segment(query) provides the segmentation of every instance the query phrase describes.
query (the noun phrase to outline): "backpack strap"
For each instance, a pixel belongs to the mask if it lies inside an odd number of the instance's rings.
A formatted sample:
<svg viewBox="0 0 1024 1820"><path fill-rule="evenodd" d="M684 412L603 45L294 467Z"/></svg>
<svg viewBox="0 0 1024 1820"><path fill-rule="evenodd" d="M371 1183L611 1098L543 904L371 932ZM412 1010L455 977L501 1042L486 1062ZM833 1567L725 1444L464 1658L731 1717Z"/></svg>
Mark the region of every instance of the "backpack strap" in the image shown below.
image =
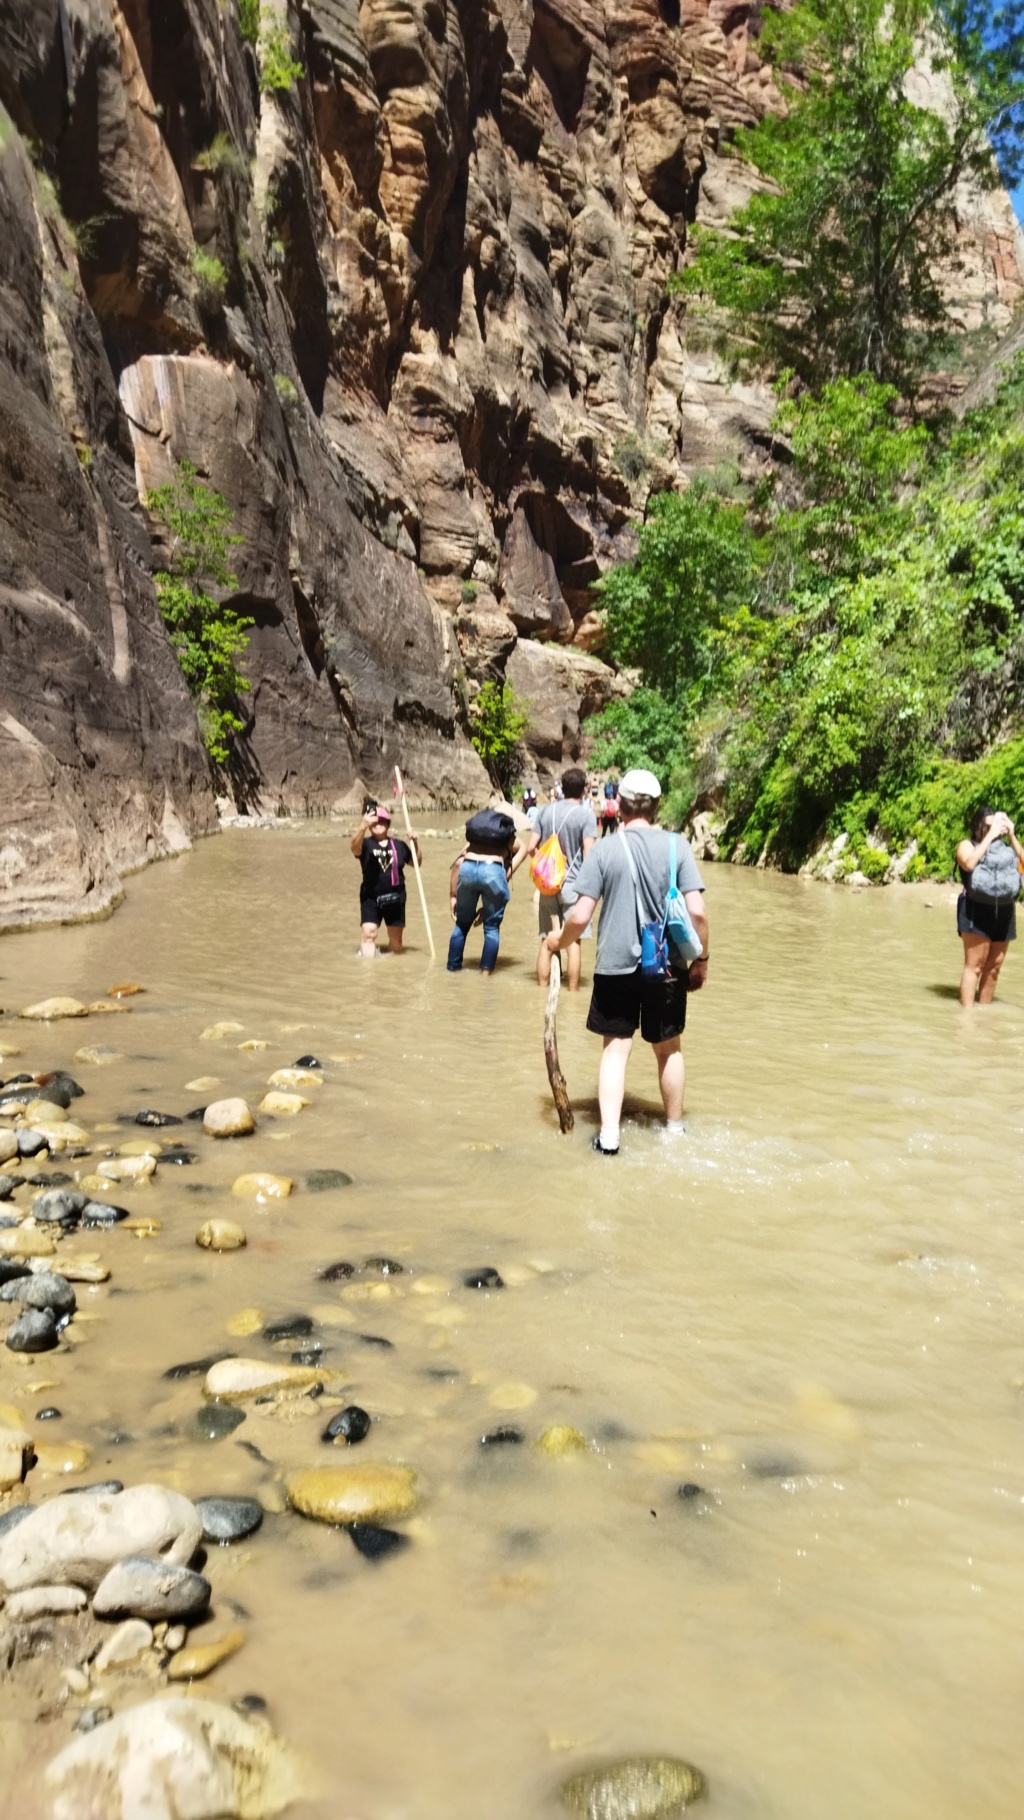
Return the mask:
<svg viewBox="0 0 1024 1820"><path fill-rule="evenodd" d="M620 827L617 834L625 849L629 868L632 878L634 887L638 932L642 931L645 925L645 918L638 875L634 860L625 831Z"/></svg>
<svg viewBox="0 0 1024 1820"><path fill-rule="evenodd" d="M677 839L675 831L669 834L670 846L669 884L665 907L665 913L663 921L662 934L666 934L674 899L678 894L677 887L678 870L677 865Z"/></svg>

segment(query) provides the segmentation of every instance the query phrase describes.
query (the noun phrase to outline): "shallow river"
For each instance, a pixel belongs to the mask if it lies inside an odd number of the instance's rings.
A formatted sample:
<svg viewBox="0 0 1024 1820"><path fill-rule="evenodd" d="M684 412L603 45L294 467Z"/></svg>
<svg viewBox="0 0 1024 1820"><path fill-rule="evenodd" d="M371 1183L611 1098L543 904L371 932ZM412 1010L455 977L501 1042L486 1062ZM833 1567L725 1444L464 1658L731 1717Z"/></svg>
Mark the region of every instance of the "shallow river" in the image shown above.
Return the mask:
<svg viewBox="0 0 1024 1820"><path fill-rule="evenodd" d="M102 924L11 936L0 943L0 1000L10 1009L57 992L92 1000L123 978L146 986L128 1014L38 1027L7 1015L0 1036L24 1051L2 1069L68 1066L88 1092L72 1111L89 1130L148 1104L182 1114L204 1100L197 1077L258 1102L271 1071L313 1051L325 1078L297 1119L263 1122L253 1139L217 1143L187 1124L199 1161L111 1197L161 1221L159 1235L82 1234L113 1268L110 1284L80 1292L88 1343L38 1360L0 1362L0 1402L59 1403L59 1433L94 1448L87 1478L158 1479L190 1494L250 1492L279 1507L282 1469L344 1457L319 1445L323 1405L251 1410L236 1434L210 1444L183 1438L203 1381L163 1379L169 1365L224 1349L266 1358L267 1342L228 1336L237 1312L314 1313L346 1394L379 1418L357 1455L413 1463L425 1490L410 1548L373 1566L343 1532L273 1513L254 1539L210 1558L218 1617L243 1607L246 1646L197 1690L225 1701L256 1691L320 1778L301 1820L542 1820L571 1769L630 1751L681 1754L709 1777L708 1820L953 1820L1020 1816L1024 1695L1024 1108L1024 962L1011 952L996 1007L966 1017L954 1002L959 952L948 888L863 894L710 866L710 986L691 1003L687 1138L669 1148L660 1132L650 1057L635 1055L620 1157L604 1162L591 1154L598 1041L585 1033L586 993L560 1004L559 1045L578 1117L572 1138L558 1135L543 1065L531 887L519 875L493 980L429 965L413 893L406 959L358 960L356 867L337 828L314 826L225 835L130 881L126 905ZM291 1173L298 1192L270 1209L229 1196L234 1177L254 1168ZM198 1251L194 1231L212 1213L243 1221L250 1244L229 1256ZM423 843L434 923L446 941L449 841ZM383 1255L403 1264L402 1275L318 1283L322 1266ZM550 1459L530 1443L555 1421L583 1431L587 1453ZM502 1292L463 1289L462 1273L487 1263L508 1280ZM101 1069L72 1061L78 1047L113 1043L125 1058ZM527 1444L481 1449L480 1436L503 1422L522 1426ZM322 1167L348 1171L352 1186L311 1193L303 1177ZM25 1717L11 1687L0 1694L0 1720ZM64 1720L34 1736L54 1751L69 1734ZM242 1027L214 1042L200 1032L222 1019ZM33 1499L59 1488L36 1471ZM0 1813L24 1811L9 1788Z"/></svg>

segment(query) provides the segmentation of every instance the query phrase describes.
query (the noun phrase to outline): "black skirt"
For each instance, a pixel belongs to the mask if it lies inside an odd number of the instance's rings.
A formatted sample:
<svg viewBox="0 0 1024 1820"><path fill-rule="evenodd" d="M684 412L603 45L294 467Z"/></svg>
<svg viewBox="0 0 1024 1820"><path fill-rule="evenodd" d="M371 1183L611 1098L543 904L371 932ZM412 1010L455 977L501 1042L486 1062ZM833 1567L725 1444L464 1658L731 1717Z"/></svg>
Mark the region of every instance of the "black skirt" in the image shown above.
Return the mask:
<svg viewBox="0 0 1024 1820"><path fill-rule="evenodd" d="M957 930L959 935L973 934L994 942L1009 942L1016 939L1015 913L1015 901L992 902L970 897L962 890L957 902Z"/></svg>

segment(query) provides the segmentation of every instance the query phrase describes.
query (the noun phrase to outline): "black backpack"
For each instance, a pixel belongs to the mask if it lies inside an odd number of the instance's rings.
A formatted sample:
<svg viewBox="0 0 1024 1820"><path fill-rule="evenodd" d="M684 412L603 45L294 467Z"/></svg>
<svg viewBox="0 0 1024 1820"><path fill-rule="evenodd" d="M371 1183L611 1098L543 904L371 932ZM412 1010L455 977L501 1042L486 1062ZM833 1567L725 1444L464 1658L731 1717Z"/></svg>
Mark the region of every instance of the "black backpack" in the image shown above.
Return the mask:
<svg viewBox="0 0 1024 1820"><path fill-rule="evenodd" d="M515 823L509 815L498 810L484 809L473 815L464 826L467 842L478 851L505 854L515 837Z"/></svg>

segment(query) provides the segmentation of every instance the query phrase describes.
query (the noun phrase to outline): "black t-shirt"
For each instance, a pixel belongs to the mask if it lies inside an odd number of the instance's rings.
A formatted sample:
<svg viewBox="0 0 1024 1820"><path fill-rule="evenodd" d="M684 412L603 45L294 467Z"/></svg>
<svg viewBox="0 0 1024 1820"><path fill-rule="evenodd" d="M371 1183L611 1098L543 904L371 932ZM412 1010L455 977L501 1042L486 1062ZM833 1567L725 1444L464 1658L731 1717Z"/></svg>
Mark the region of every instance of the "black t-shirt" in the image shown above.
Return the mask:
<svg viewBox="0 0 1024 1820"><path fill-rule="evenodd" d="M403 869L412 862L412 854L406 842L394 837L387 837L380 842L367 835L364 840L360 855L362 874L361 895L365 898L373 898L392 891L404 889ZM398 884L392 883L393 847L397 855L398 873Z"/></svg>

